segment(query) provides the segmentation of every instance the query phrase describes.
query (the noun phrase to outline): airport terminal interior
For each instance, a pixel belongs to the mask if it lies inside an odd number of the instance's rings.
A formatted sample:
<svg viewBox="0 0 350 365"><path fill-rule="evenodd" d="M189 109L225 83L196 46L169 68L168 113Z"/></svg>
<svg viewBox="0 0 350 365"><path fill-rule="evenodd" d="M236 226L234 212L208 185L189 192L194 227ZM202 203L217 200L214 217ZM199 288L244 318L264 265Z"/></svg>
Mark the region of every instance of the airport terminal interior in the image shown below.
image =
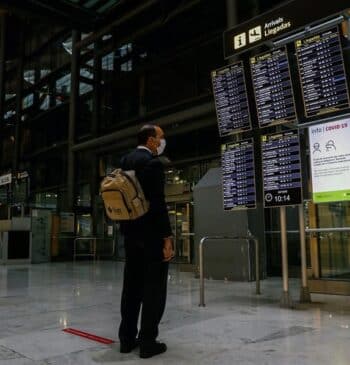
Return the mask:
<svg viewBox="0 0 350 365"><path fill-rule="evenodd" d="M269 365L350 364L350 353L350 115L350 4L344 0L314 2L307 0L0 0L0 365L87 364L250 364ZM142 125L152 123L164 129L167 146L160 158L165 170L165 197L173 235L174 254L169 270L167 307L160 326L160 339L168 344L168 351L148 360L140 359L137 350L125 355L119 352L118 330L125 255L124 239L119 222L108 219L100 192L100 182L120 165L120 158L137 146L137 132Z"/></svg>

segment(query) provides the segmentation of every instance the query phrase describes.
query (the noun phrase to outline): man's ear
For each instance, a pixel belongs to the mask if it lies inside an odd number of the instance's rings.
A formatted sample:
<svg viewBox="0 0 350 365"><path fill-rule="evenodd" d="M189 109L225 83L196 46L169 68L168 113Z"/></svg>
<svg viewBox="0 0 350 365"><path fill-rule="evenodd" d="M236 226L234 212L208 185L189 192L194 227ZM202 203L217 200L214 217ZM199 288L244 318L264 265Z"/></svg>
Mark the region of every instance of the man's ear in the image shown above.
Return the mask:
<svg viewBox="0 0 350 365"><path fill-rule="evenodd" d="M154 144L154 140L153 142L154 138L153 136L150 136L147 141L147 145L153 145Z"/></svg>

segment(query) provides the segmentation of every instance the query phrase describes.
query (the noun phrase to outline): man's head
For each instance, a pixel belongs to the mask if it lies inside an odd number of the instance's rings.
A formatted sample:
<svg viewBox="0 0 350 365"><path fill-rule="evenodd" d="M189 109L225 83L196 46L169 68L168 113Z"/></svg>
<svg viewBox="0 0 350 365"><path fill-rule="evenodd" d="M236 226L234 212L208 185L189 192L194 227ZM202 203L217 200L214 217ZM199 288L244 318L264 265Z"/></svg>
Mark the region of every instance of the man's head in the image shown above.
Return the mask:
<svg viewBox="0 0 350 365"><path fill-rule="evenodd" d="M152 151L154 155L159 155L163 153L165 146L164 132L163 131L159 126L153 125L145 125L139 130L138 137L138 144L146 147Z"/></svg>

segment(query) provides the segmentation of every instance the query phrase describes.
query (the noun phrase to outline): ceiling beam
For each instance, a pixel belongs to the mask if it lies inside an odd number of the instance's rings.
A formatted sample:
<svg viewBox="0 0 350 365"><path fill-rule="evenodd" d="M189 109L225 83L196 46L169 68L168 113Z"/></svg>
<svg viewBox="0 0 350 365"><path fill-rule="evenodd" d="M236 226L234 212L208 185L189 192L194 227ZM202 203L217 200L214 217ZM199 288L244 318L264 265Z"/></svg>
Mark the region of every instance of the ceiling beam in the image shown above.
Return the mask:
<svg viewBox="0 0 350 365"><path fill-rule="evenodd" d="M159 0L149 0L138 7L130 11L126 14L125 14L121 17L109 23L108 26L104 27L98 31L94 32L92 35L85 38L76 44L76 47L79 49L83 48L94 42L110 31L115 27L123 23L137 15L141 13L147 9L151 6L159 2Z"/></svg>
<svg viewBox="0 0 350 365"><path fill-rule="evenodd" d="M26 17L39 17L50 21L69 26L80 30L87 31L93 30L94 24L98 19L98 15L94 12L73 3L69 3L65 1L39 0L1 0L0 5L2 9L6 9L11 13Z"/></svg>
<svg viewBox="0 0 350 365"><path fill-rule="evenodd" d="M174 124L179 124L189 120L192 120L211 114L214 116L215 109L213 101L208 103L197 106L184 110L176 112L172 114L152 119L152 123L159 126L164 127L168 127ZM72 151L75 152L88 149L96 148L106 144L113 143L117 141L121 141L136 136L139 129L139 124L120 130L77 144L72 147ZM214 124L215 122L215 117L211 117L211 123Z"/></svg>

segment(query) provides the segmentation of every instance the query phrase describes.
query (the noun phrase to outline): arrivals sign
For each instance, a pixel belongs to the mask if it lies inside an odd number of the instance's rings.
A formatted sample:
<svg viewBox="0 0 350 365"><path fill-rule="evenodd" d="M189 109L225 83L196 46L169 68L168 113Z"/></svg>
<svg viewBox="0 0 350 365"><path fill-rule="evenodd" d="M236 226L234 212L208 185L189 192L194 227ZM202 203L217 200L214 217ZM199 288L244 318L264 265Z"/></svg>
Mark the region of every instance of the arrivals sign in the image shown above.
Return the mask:
<svg viewBox="0 0 350 365"><path fill-rule="evenodd" d="M350 146L349 142L350 138L350 118L345 118L332 122L316 125L309 127L310 157L312 180L313 202L320 203L350 200Z"/></svg>
<svg viewBox="0 0 350 365"><path fill-rule="evenodd" d="M276 8L224 32L224 45L225 59L229 58L268 41L272 41L302 29L307 26L313 25L321 20L324 21L344 12L350 7L349 0L321 1L316 2L301 0L291 0Z"/></svg>

